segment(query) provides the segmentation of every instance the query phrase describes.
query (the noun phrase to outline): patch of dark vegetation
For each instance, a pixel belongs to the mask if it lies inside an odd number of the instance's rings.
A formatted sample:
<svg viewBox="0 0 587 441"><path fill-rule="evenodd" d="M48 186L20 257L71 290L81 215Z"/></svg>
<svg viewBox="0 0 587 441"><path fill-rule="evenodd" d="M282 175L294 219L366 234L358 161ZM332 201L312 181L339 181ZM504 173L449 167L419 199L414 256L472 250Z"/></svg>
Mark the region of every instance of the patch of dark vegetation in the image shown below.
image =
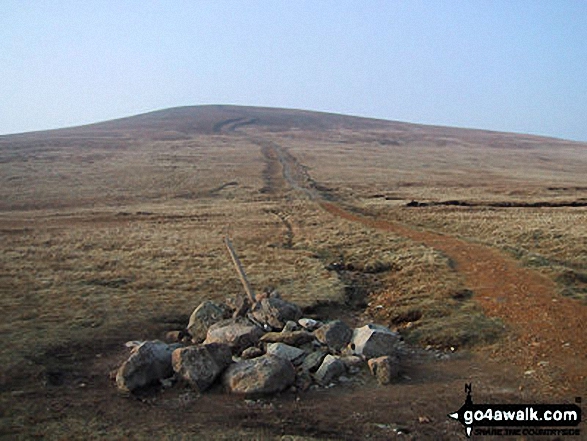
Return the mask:
<svg viewBox="0 0 587 441"><path fill-rule="evenodd" d="M88 284L86 285L91 285L112 288L120 288L126 285L132 281L126 278L115 278L113 279L91 279L84 283Z"/></svg>
<svg viewBox="0 0 587 441"><path fill-rule="evenodd" d="M390 271L394 266L390 263L377 260L376 261L366 262L363 268L363 272L370 274L375 274Z"/></svg>
<svg viewBox="0 0 587 441"><path fill-rule="evenodd" d="M452 297L453 299L461 301L470 299L473 295L474 294L472 290L466 288L453 292Z"/></svg>
<svg viewBox="0 0 587 441"><path fill-rule="evenodd" d="M580 207L587 207L587 199L582 198L574 201L541 201L533 202L511 201L481 202L474 202L458 200L420 202L413 199L404 206L408 207L424 207L447 206L472 207L506 208L557 208Z"/></svg>
<svg viewBox="0 0 587 441"><path fill-rule="evenodd" d="M366 262L356 263L346 262L343 256L338 256L338 259L333 262L326 264L325 268L330 271L335 271L340 279L345 284L345 304L353 310L364 310L367 306L367 297L373 292L383 287L383 282L379 279L378 275L389 271L394 267L391 263L375 260Z"/></svg>
<svg viewBox="0 0 587 441"><path fill-rule="evenodd" d="M283 248L288 249L293 249L293 244L294 234L292 226L289 220L287 215L283 212L275 209L270 209L266 211L276 216L284 226L286 230L285 235L285 239L283 244Z"/></svg>
<svg viewBox="0 0 587 441"><path fill-rule="evenodd" d="M262 154L264 158L265 166L262 172L263 181L266 184L258 191L263 194L276 194L284 185L282 173L282 166L280 163L276 152L271 145L265 144L260 144Z"/></svg>
<svg viewBox="0 0 587 441"><path fill-rule="evenodd" d="M16 228L0 229L0 234L16 234L14 235L21 234L28 234L32 232L33 230L34 229L30 228L24 227L26 228Z"/></svg>
<svg viewBox="0 0 587 441"><path fill-rule="evenodd" d="M260 119L256 118L238 117L240 118L233 118L221 121L213 125L212 129L213 133L219 134L225 132L229 133L237 130L237 129L245 126L257 124Z"/></svg>
<svg viewBox="0 0 587 441"><path fill-rule="evenodd" d="M124 217L129 216L153 216L154 214L155 213L144 211L138 211L134 213L126 212L122 211L124 212L119 212L115 215L118 216Z"/></svg>
<svg viewBox="0 0 587 441"><path fill-rule="evenodd" d="M168 326L166 327L171 327L175 326L178 329L182 329L189 321L189 314L163 314L161 315L155 316L152 320L159 324L163 327Z"/></svg>
<svg viewBox="0 0 587 441"><path fill-rule="evenodd" d="M387 262L375 259L365 262L355 262L355 263L339 261L331 262L324 267L329 271L344 272L342 271L352 272L356 272L368 274L378 274L394 270L396 271L401 269L395 263Z"/></svg>
<svg viewBox="0 0 587 441"><path fill-rule="evenodd" d="M318 183L313 180L310 179L310 188L320 193L322 199L326 200L327 201L334 201L336 200L336 196L334 195L335 191L335 189L328 187Z"/></svg>
<svg viewBox="0 0 587 441"><path fill-rule="evenodd" d="M416 322L422 318L423 314L421 310L417 308L409 308L411 309L404 310L392 315L390 321L392 323L395 325L399 325Z"/></svg>
<svg viewBox="0 0 587 441"><path fill-rule="evenodd" d="M363 309L351 309L346 303L334 301L318 301L313 304L303 308L302 311L305 317L327 321L343 319L350 324L353 324L353 321L357 314L363 313Z"/></svg>
<svg viewBox="0 0 587 441"><path fill-rule="evenodd" d="M587 302L587 273L570 269L569 268L555 278L556 282L562 285L561 293L565 296L577 299Z"/></svg>
<svg viewBox="0 0 587 441"><path fill-rule="evenodd" d="M401 332L407 342L412 344L427 345L441 349L470 347L478 345L491 344L498 340L504 331L504 326L500 320L485 316L482 312L475 310L469 305L463 304L462 308L470 309L466 313L452 314L442 318L442 320L419 320L414 327L404 328Z"/></svg>
<svg viewBox="0 0 587 441"><path fill-rule="evenodd" d="M385 146L400 146L401 144L398 140L390 139L379 139L378 142L380 145Z"/></svg>
<svg viewBox="0 0 587 441"><path fill-rule="evenodd" d="M587 187L583 186L573 186L569 187L561 186L563 187L558 187L550 186L552 187L547 187L547 190L552 191L586 191Z"/></svg>
<svg viewBox="0 0 587 441"><path fill-rule="evenodd" d="M212 131L215 133L220 133L224 127L228 126L232 124L237 123L240 121L246 120L246 118L242 117L238 117L240 118L233 118L221 121L213 125Z"/></svg>
<svg viewBox="0 0 587 441"><path fill-rule="evenodd" d="M221 191L229 187L234 186L238 186L238 182L236 181L230 181L210 190L209 193L209 194L213 196L218 194Z"/></svg>

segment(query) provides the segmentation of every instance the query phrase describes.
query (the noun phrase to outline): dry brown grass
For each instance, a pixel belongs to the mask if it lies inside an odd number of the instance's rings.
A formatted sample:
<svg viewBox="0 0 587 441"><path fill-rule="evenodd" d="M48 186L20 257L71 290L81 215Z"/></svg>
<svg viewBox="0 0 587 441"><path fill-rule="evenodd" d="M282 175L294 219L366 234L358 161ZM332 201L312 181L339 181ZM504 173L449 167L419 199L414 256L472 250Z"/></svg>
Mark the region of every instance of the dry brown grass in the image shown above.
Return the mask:
<svg viewBox="0 0 587 441"><path fill-rule="evenodd" d="M500 139L498 134L472 135L468 137L442 136L433 137L415 133L370 131L364 132L342 131L334 136L310 135L290 137L282 142L303 164L311 164L309 172L314 179L332 190L332 194L355 209L380 217L443 232L505 250L529 266L537 268L556 280L564 294L583 299L587 299L587 208L494 208L482 205L496 203L533 203L540 202L562 204L576 201L587 202L587 150L583 144L529 137L504 136ZM456 200L478 205L474 207L440 207L404 208L411 199L423 202L438 202Z"/></svg>
<svg viewBox="0 0 587 441"><path fill-rule="evenodd" d="M481 243L504 250L527 266L538 270L557 281L562 294L587 301L587 210L583 208L459 208L452 207L398 208L385 207L380 204L369 204L369 210L383 217L457 236L470 241Z"/></svg>
<svg viewBox="0 0 587 441"><path fill-rule="evenodd" d="M338 131L325 134L294 135L278 141L303 163L308 165L311 176L322 184L333 189L341 197L370 200L374 196L387 197L392 200L438 200L463 199L471 201L534 200L561 200L587 197L587 188L584 172L587 167L587 157L584 144L528 137L529 138L494 134L483 137L464 134L451 137L414 132L398 133L387 131Z"/></svg>
<svg viewBox="0 0 587 441"><path fill-rule="evenodd" d="M279 163L268 164L257 138L274 141L296 158L315 182L329 189L323 194L377 216L440 231L507 250L559 281L565 293L585 298L587 215L586 209L498 209L435 207L412 209L401 207L409 200L525 201L542 200L574 200L585 197L587 160L585 145L536 138L453 132L449 129L426 129L397 124L385 130L373 127L265 132L251 125L234 134L194 133L172 129L149 136L130 130L37 134L0 139L0 305L2 309L0 366L1 402L12 407L14 389L27 393L44 387L47 354L62 346L74 345L98 352L131 338L157 338L166 330L184 327L193 308L205 298L221 301L241 290L221 240L228 230L255 289L275 286L284 297L310 309L328 303L364 309L363 321L373 318L400 330L411 343L445 348L469 346L494 340L502 330L501 322L484 317L451 261L438 251L398 236L334 217L303 193L285 186ZM16 427L25 438L42 429L48 438L112 438L129 436L125 428L103 427L99 417L89 422L76 415L38 420L14 411L1 416L0 435ZM271 182L277 185L274 192L261 191ZM344 271L332 270L334 263L343 265ZM186 435L179 429L168 438Z"/></svg>

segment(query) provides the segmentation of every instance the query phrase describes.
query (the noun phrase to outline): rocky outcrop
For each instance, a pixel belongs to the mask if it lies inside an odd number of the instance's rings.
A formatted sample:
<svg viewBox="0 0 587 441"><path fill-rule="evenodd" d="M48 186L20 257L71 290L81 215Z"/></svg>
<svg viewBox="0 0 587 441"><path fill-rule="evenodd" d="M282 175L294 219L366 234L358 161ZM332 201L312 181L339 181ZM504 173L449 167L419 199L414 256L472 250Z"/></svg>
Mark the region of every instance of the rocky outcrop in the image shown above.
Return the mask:
<svg viewBox="0 0 587 441"><path fill-rule="evenodd" d="M245 349L251 346L255 346L264 332L262 329L248 319L239 317L240 318L229 319L223 320L214 324L208 329L205 344L214 343L220 343L227 344L232 350L233 354L239 354Z"/></svg>
<svg viewBox="0 0 587 441"><path fill-rule="evenodd" d="M401 339L399 334L390 330L386 327L374 324L369 324L354 330L350 344L350 349L354 354L363 356L368 359L388 355L395 355Z"/></svg>
<svg viewBox="0 0 587 441"><path fill-rule="evenodd" d="M219 343L211 343L209 344L199 345L176 349L172 354L172 366L178 377L184 380L193 386L200 392L207 390L214 383L216 379L232 362L232 358L231 349L228 345Z"/></svg>
<svg viewBox="0 0 587 441"><path fill-rule="evenodd" d="M224 373L222 377L222 381L227 390L231 393L249 395L261 395L277 393L282 391L291 386L295 382L296 374L294 367L288 360L272 355L264 355L250 360L244 360L231 365Z"/></svg>
<svg viewBox="0 0 587 441"><path fill-rule="evenodd" d="M171 360L173 350L177 348L177 345L169 345L159 340L143 342L133 348L129 357L120 367L116 375L116 383L119 389L127 392L131 392L161 380L169 377L173 375L173 370Z"/></svg>

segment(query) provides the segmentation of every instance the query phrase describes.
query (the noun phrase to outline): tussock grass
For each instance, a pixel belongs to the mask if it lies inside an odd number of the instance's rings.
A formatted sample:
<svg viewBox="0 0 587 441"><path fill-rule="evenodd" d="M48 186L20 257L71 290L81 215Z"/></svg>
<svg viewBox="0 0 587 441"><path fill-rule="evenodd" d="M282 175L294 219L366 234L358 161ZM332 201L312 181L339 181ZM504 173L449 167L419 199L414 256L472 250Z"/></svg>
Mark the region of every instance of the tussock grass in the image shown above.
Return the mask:
<svg viewBox="0 0 587 441"><path fill-rule="evenodd" d="M481 243L504 250L525 265L540 271L557 282L563 295L587 301L587 210L582 208L523 208L493 209L471 208L436 208L417 209L376 209L378 215L408 223L445 232L472 241Z"/></svg>
<svg viewBox="0 0 587 441"><path fill-rule="evenodd" d="M198 134L182 127L143 134L123 128L39 134L0 138L0 306L4 315L0 327L3 343L0 355L0 407L11 409L7 416L0 415L0 431L58 439L150 439L152 427L147 425L144 433L134 424L111 425L120 417L83 414L93 407L77 397L83 408L65 416L50 409L50 398L15 401L10 391L42 395L44 372L65 347L73 360L79 347L87 358L118 348L127 339L160 338L165 331L185 326L189 314L204 298L220 301L243 290L224 248L222 238L228 231L254 288L276 287L283 297L310 309L317 305L339 304L341 309L364 308L363 321L375 321L399 330L411 343L442 348L472 346L498 339L503 325L484 316L448 258L437 251L396 236L333 217L284 179L283 167L261 148L274 141L297 160L301 168L288 170L294 178L307 173L323 195L384 218L433 229L501 248L558 280L565 294L586 298L587 250L586 209L494 209L442 207L403 209L409 200L517 201L572 200L587 197L584 176L587 161L583 145L540 138L454 131L397 124L382 130L371 128L259 132L255 126L242 127L234 134ZM163 439L192 439L182 428L170 429L156 421ZM205 438L224 439L224 433L200 427ZM250 434L225 432L227 440ZM263 428L254 429L250 437L266 435Z"/></svg>

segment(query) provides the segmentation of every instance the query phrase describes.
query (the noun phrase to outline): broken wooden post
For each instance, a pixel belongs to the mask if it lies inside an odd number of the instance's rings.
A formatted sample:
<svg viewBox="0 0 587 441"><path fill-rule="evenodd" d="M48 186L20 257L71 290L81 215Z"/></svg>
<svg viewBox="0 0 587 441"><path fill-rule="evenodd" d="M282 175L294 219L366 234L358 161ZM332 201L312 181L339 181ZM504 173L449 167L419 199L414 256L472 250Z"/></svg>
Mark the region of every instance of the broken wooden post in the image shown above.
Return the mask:
<svg viewBox="0 0 587 441"><path fill-rule="evenodd" d="M226 236L224 240L226 246L228 250L232 260L235 266L237 273L245 291L252 306L256 301L255 294L247 278L246 274L238 257L228 236Z"/></svg>

